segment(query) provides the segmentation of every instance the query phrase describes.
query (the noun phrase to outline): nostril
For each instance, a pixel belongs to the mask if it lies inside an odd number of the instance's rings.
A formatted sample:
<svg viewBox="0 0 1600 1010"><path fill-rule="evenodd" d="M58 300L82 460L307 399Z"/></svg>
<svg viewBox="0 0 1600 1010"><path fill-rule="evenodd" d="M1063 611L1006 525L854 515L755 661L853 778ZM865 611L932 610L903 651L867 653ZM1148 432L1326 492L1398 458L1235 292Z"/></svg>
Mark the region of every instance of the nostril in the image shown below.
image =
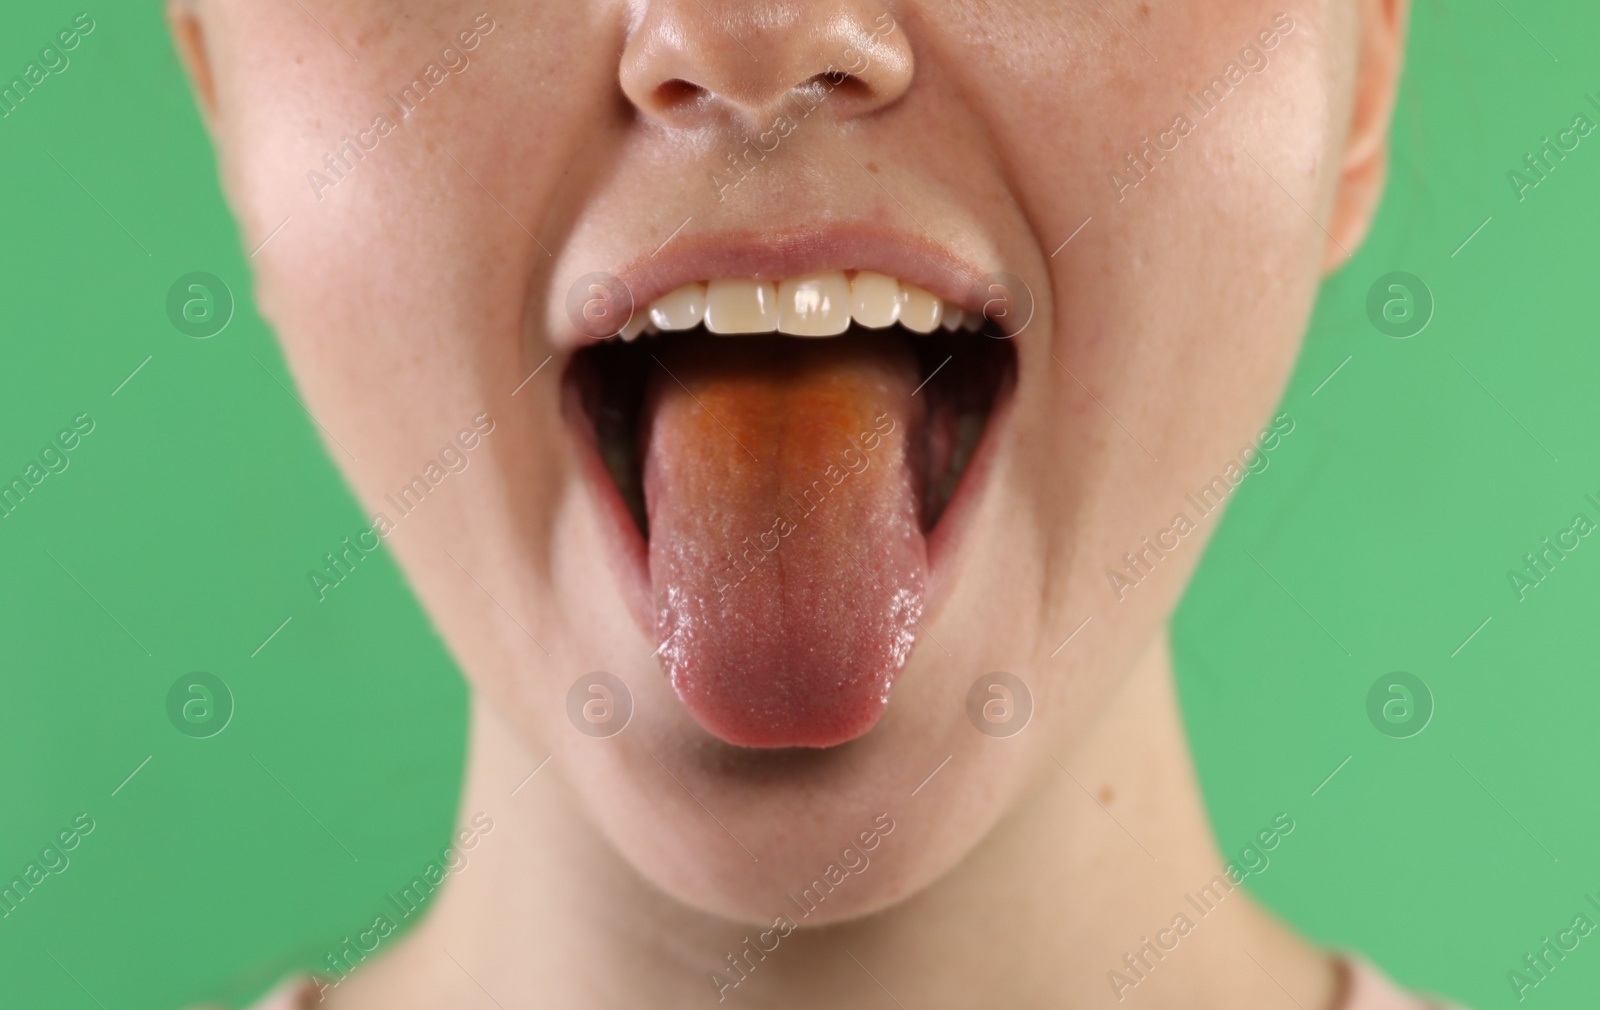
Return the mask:
<svg viewBox="0 0 1600 1010"><path fill-rule="evenodd" d="M837 94L842 98L867 99L871 97L874 89L866 80L846 72L834 70L815 75L804 82L799 89L822 95Z"/></svg>
<svg viewBox="0 0 1600 1010"><path fill-rule="evenodd" d="M709 94L708 90L692 82L678 78L674 78L663 82L655 88L653 97L657 108L662 111L669 111L683 109L694 106L706 98Z"/></svg>

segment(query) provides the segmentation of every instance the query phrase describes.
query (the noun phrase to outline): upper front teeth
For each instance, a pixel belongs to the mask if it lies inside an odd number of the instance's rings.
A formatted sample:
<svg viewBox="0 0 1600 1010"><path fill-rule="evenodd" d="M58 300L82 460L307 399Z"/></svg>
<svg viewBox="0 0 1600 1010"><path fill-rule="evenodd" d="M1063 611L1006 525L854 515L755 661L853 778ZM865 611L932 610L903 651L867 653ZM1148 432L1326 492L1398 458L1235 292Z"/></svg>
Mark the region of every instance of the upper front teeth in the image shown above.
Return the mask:
<svg viewBox="0 0 1600 1010"><path fill-rule="evenodd" d="M833 336L846 332L852 317L853 294L851 285L842 272L835 271L781 281L777 289L778 316L777 331L798 336ZM730 332L712 328L710 332ZM708 315L708 329L711 321Z"/></svg>
<svg viewBox="0 0 1600 1010"><path fill-rule="evenodd" d="M671 330L691 328L699 324L705 317L707 286L699 283L692 283L683 286L653 302L648 309L648 315L651 322L661 329Z"/></svg>
<svg viewBox="0 0 1600 1010"><path fill-rule="evenodd" d="M647 330L686 330L703 324L709 332L718 334L777 333L803 337L825 337L843 334L853 321L864 327L881 328L897 323L921 334L940 328L978 330L984 318L966 313L919 287L879 273L859 271L851 278L839 270L778 281L727 279L688 283L650 303L646 316L636 315L619 335L629 341Z"/></svg>

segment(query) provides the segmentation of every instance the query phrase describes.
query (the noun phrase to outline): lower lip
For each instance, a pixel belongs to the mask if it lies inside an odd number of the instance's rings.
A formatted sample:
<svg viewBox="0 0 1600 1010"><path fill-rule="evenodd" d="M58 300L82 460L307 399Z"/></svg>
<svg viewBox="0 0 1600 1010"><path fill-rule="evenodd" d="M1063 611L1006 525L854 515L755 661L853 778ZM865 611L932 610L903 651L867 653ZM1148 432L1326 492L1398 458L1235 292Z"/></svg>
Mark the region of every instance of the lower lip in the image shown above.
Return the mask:
<svg viewBox="0 0 1600 1010"><path fill-rule="evenodd" d="M562 409L575 462L594 499L605 536L602 550L619 584L625 606L645 639L654 639L656 622L649 570L648 547L600 455L595 430L572 382L562 381ZM927 533L928 577L924 601L923 627L935 620L954 589L961 547L965 543L1001 449L1000 442L1009 433L1017 377L1016 362L1000 381L984 432L935 528ZM570 355L562 371L573 366Z"/></svg>

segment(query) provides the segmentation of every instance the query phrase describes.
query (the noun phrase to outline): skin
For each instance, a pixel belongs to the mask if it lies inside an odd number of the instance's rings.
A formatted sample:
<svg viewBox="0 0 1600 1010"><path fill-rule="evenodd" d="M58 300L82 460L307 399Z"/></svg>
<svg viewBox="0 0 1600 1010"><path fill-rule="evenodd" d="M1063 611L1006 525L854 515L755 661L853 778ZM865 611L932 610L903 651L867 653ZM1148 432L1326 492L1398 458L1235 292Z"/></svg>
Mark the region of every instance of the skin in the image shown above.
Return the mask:
<svg viewBox="0 0 1600 1010"><path fill-rule="evenodd" d="M1181 897L1221 871L1173 698L1164 626L1216 522L1211 516L1119 603L1103 573L1158 529L1267 422L1292 367L1320 279L1360 244L1381 189L1405 17L1404 0L1303 0L1288 9L1296 27L1209 117L1186 102L1284 9L1264 1L952 3L551 2L520 0L489 10L496 26L415 113L318 199L307 174L475 20L481 8L448 0L318 0L311 17L268 0L175 0L169 18L214 140L226 196L255 255L256 297L337 460L369 513L480 413L496 422L471 463L385 540L475 689L463 819L483 810L497 825L421 924L326 997L335 1006L482 1005L485 989L506 1006L688 1005L717 999L707 974L776 913L883 812L896 823L871 860L727 997L773 1006L884 1006L883 985L905 1006L1115 1004L1105 973L1183 908ZM679 239L792 230L824 217L922 234L977 267L1020 276L1037 303L1035 323L1017 339L1018 383L948 581L878 727L844 748L778 756L735 751L705 735L672 696L608 558L615 545L564 427L558 378L570 352L551 337L573 280L650 254L688 218ZM1283 1006L1285 988L1305 1007L1327 1006L1334 979L1328 960L1239 895L1222 905L1136 993L1143 1006ZM873 58L738 188L721 200L708 176L770 120L772 103L856 43ZM633 723L609 740L575 734L564 713L568 687L594 669L618 674L634 695ZM998 669L1023 678L1036 705L1028 731L1003 741L974 732L964 705L975 677ZM1195 127L1141 184L1119 194L1108 173L1186 109Z"/></svg>

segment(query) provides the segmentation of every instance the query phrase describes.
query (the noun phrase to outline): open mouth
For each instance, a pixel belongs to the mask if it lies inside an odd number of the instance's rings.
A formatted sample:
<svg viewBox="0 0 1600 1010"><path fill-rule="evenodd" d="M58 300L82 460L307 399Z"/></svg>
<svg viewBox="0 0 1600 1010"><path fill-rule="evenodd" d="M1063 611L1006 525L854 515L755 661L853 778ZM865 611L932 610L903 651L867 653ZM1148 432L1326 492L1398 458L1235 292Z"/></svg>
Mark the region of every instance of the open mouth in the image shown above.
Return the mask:
<svg viewBox="0 0 1600 1010"><path fill-rule="evenodd" d="M918 636L929 586L930 548L979 471L990 423L1013 386L1017 358L1007 333L978 306L950 304L916 286L871 271L829 271L786 280L717 279L678 286L635 314L614 338L578 350L565 376L570 418L597 459L590 469L642 558L660 660L676 693L703 728L726 742L747 747L829 747L864 735L878 720Z"/></svg>

